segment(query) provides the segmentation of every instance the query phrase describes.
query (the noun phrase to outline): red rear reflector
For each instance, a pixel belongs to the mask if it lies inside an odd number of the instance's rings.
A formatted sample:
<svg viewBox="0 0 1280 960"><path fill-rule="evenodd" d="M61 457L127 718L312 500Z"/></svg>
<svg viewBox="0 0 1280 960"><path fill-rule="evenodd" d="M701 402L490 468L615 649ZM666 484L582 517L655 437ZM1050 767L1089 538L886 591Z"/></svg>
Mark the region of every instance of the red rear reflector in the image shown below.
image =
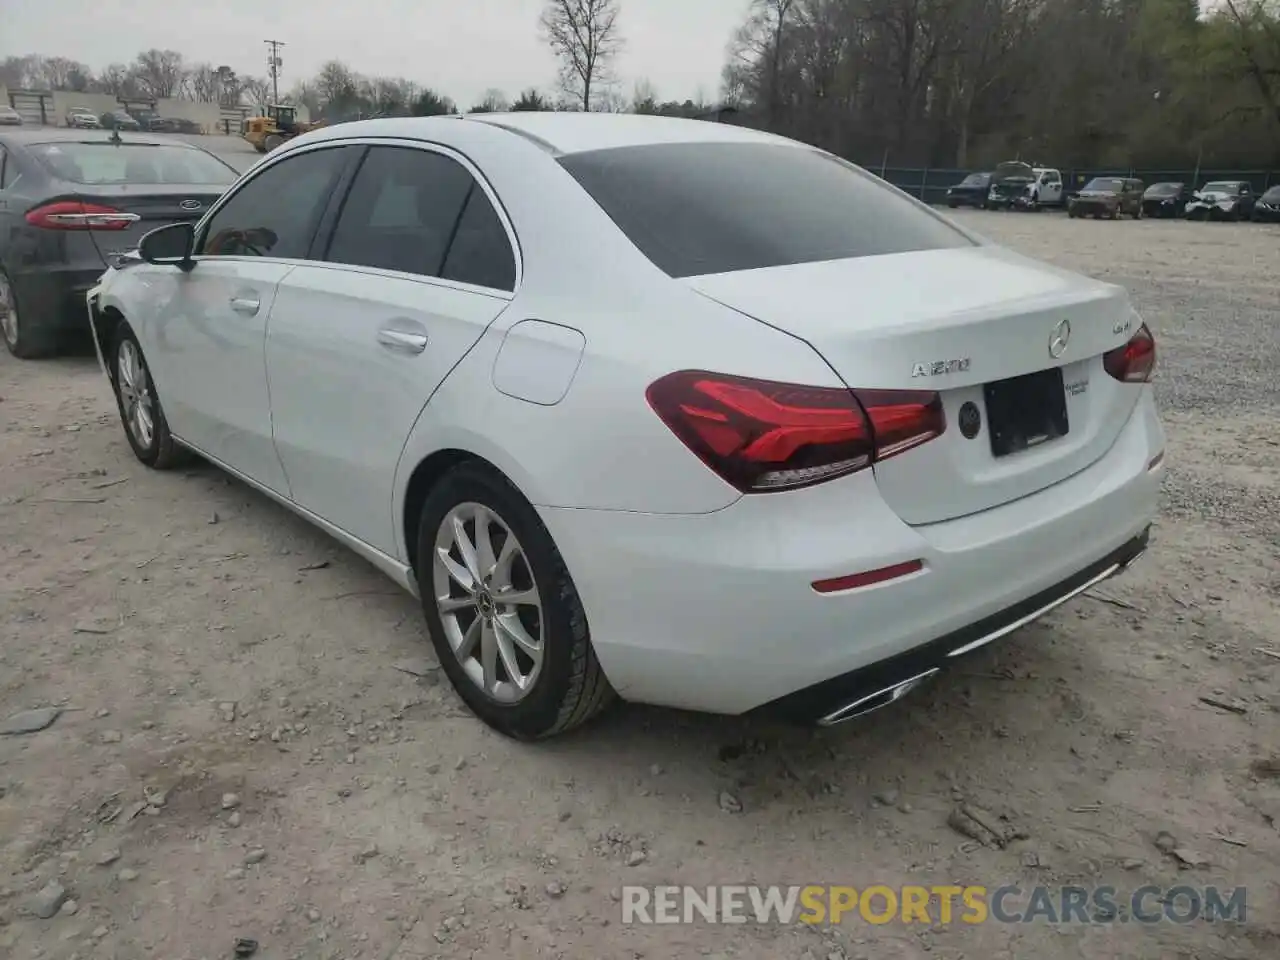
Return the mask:
<svg viewBox="0 0 1280 960"><path fill-rule="evenodd" d="M818 593L834 593L868 586L920 572L923 568L923 562L917 559L870 571L813 582L812 587Z"/></svg>
<svg viewBox="0 0 1280 960"><path fill-rule="evenodd" d="M697 371L680 371L657 380L645 392L651 407L684 444L724 480L745 493L799 488L849 474L941 435L946 426L939 394L926 391L849 390L844 388L814 387Z"/></svg>
<svg viewBox="0 0 1280 960"><path fill-rule="evenodd" d="M124 230L140 219L138 215L120 211L110 207L73 201L59 201L34 208L26 213L25 219L28 224L39 228L58 230Z"/></svg>
<svg viewBox="0 0 1280 960"><path fill-rule="evenodd" d="M1127 343L1104 354L1104 367L1108 374L1121 382L1134 383L1144 383L1150 381L1156 363L1156 349L1154 337L1144 322L1135 334Z"/></svg>

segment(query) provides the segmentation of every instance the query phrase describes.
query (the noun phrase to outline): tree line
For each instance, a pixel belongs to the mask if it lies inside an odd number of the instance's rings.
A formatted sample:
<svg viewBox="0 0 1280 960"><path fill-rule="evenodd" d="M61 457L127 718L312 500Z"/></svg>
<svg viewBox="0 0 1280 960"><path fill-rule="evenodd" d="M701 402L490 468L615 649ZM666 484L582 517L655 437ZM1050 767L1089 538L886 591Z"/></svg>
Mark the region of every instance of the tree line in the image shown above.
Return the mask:
<svg viewBox="0 0 1280 960"><path fill-rule="evenodd" d="M739 121L803 140L871 166L977 167L1016 157L1066 167L1280 167L1280 0L1222 0L1204 14L1196 0L752 0L747 18L728 43L720 103L737 108ZM441 91L403 77L365 76L336 59L280 96L325 119L511 110L604 110L700 117L714 108L701 100L662 101L647 80L636 83L629 97L621 92L614 66L624 46L621 0L546 0L537 28L561 67L556 89L528 88L511 99L495 88L464 108ZM188 64L176 50L148 50L129 64L112 64L95 74L87 65L60 57L9 57L0 63L0 82L10 87L94 91L129 97L177 97L227 106L267 104L272 93L268 80L204 63Z"/></svg>
<svg viewBox="0 0 1280 960"><path fill-rule="evenodd" d="M1221 167L1280 167L1280 0L1220 0L1203 14L1196 0L754 0L748 19L733 40L724 74L725 98L742 106L759 125L818 145L871 166L988 167L999 160L1019 158L1067 167L1189 168L1198 161Z"/></svg>

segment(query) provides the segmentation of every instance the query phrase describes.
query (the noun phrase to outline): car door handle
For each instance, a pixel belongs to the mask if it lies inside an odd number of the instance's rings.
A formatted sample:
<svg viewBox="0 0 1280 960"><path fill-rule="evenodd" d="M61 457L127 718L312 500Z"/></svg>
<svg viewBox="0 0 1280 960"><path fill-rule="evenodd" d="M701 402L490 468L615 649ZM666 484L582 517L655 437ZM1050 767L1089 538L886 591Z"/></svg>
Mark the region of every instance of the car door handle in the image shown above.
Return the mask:
<svg viewBox="0 0 1280 960"><path fill-rule="evenodd" d="M245 297L231 297L229 303L232 310L239 313L251 316L256 315L260 308L260 300L255 298Z"/></svg>
<svg viewBox="0 0 1280 960"><path fill-rule="evenodd" d="M428 338L426 334L387 328L378 331L377 337L379 344L390 349L412 354L419 354L424 351L428 343Z"/></svg>

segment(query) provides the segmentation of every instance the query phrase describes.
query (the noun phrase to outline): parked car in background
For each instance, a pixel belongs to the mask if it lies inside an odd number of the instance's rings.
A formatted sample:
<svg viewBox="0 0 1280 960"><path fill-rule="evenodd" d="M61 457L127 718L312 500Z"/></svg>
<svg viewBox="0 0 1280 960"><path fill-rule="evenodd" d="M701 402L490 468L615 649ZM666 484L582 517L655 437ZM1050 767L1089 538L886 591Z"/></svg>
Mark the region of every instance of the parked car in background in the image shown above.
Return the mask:
<svg viewBox="0 0 1280 960"><path fill-rule="evenodd" d="M1036 167L1020 161L1010 161L999 164L992 174L991 186L988 192L988 206L998 209L1038 210L1043 207L1061 205L1064 201L1064 187L1060 172L1052 168Z"/></svg>
<svg viewBox="0 0 1280 960"><path fill-rule="evenodd" d="M19 126L23 125L23 118L14 108L8 105L0 105L0 126Z"/></svg>
<svg viewBox="0 0 1280 960"><path fill-rule="evenodd" d="M1147 187L1142 198L1142 211L1144 216L1156 218L1181 218L1185 213L1186 206L1193 197L1193 192L1189 184L1182 182L1159 182Z"/></svg>
<svg viewBox="0 0 1280 960"><path fill-rule="evenodd" d="M1142 203L1145 185L1139 179L1118 177L1096 177L1090 181L1074 196L1068 202L1068 213L1071 218L1087 217L1117 219L1122 215L1128 215L1139 220L1143 215Z"/></svg>
<svg viewBox="0 0 1280 960"><path fill-rule="evenodd" d="M957 184L947 189L946 198L948 206L953 209L963 206L970 206L981 209L986 209L988 194L990 190L992 175L989 171L970 174Z"/></svg>
<svg viewBox="0 0 1280 960"><path fill-rule="evenodd" d="M98 129L102 127L98 115L85 106L76 106L68 109L65 118L66 127L80 129Z"/></svg>
<svg viewBox="0 0 1280 960"><path fill-rule="evenodd" d="M176 132L187 134L204 134L204 129L200 124L193 120L185 118L174 118L173 122L176 126Z"/></svg>
<svg viewBox="0 0 1280 960"><path fill-rule="evenodd" d="M1249 219L1257 200L1248 181L1216 181L1207 183L1197 191L1186 207L1186 215L1188 219L1232 222Z"/></svg>
<svg viewBox="0 0 1280 960"><path fill-rule="evenodd" d="M100 115L100 123L103 128L130 131L140 131L140 123L132 116L123 110L106 112Z"/></svg>
<svg viewBox="0 0 1280 960"><path fill-rule="evenodd" d="M128 136L116 142L101 133L91 140L85 132L46 128L41 130L0 132L0 326L6 346L16 357L33 358L55 354L68 334L88 332L84 295L117 256L135 248L142 234L157 225L198 219L237 176L236 171L212 154L185 142Z"/></svg>
<svg viewBox="0 0 1280 960"><path fill-rule="evenodd" d="M131 451L149 468L174 468L192 449L318 525L417 595L443 672L477 716L506 735L532 740L588 721L619 693L629 700L723 713L774 712L829 726L890 704L942 670L1125 569L1145 550L1164 472L1165 442L1150 382L1157 346L1123 288L1014 255L923 207L865 170L814 147L737 126L653 116L536 112L360 121L307 133L269 152L198 225L176 224L147 234L136 259L109 271L88 297L96 343Z"/></svg>
<svg viewBox="0 0 1280 960"><path fill-rule="evenodd" d="M1271 187L1258 197L1251 214L1251 220L1257 222L1280 223L1280 185Z"/></svg>

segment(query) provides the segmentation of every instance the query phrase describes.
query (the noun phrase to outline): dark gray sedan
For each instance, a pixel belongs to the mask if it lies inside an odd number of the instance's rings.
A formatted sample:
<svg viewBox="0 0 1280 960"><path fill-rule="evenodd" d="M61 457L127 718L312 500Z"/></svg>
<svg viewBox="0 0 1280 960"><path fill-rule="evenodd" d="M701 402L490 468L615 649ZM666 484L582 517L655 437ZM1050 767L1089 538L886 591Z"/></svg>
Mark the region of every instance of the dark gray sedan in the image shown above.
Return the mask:
<svg viewBox="0 0 1280 960"><path fill-rule="evenodd" d="M155 137L48 128L28 131L0 131L0 325L7 348L17 357L32 358L53 355L70 336L88 331L85 295L116 257L135 248L145 232L171 222L198 220L239 174L219 158L191 144Z"/></svg>

